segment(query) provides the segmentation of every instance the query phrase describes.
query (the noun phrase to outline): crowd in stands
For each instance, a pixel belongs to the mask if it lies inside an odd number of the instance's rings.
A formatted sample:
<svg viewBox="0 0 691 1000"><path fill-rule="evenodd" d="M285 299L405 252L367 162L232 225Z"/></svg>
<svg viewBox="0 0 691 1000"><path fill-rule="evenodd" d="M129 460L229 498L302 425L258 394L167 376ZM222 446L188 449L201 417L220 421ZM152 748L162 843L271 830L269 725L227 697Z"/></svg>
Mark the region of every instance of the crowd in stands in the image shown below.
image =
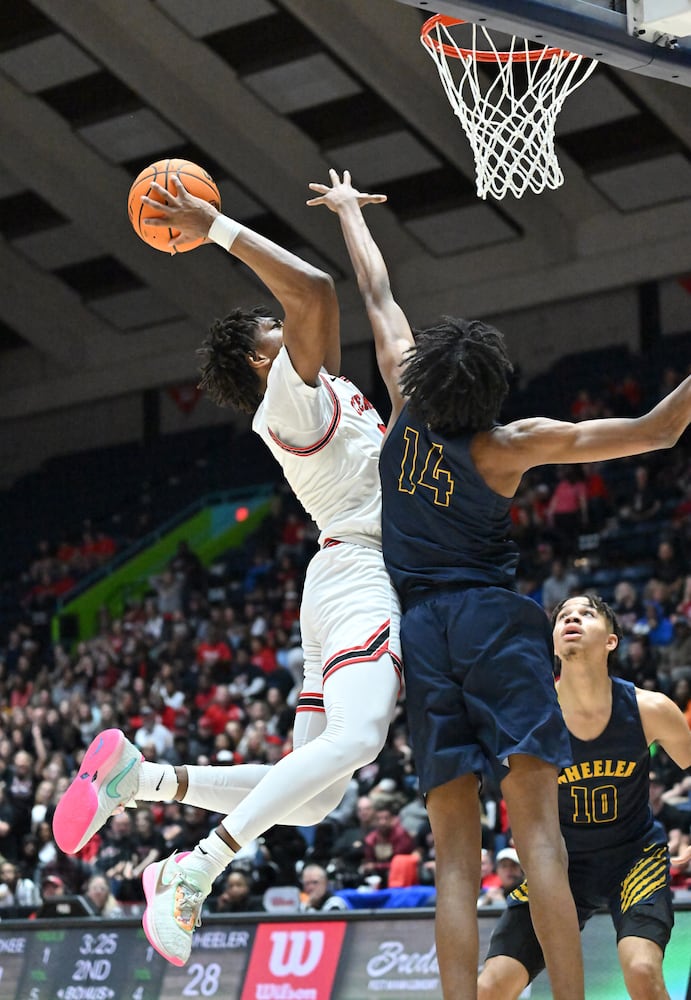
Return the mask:
<svg viewBox="0 0 691 1000"><path fill-rule="evenodd" d="M61 595L95 566L105 566L119 547L113 538L85 523L80 544L38 542L34 560L25 568L22 612L0 639L0 917L35 912L52 893L86 894L93 912L110 915L133 912L144 903L140 874L150 861L191 847L217 824L220 817L174 801L121 812L73 858L60 853L52 837L51 818L56 803L77 770L81 754L98 730L120 727L149 760L229 766L244 762L270 764L290 752L294 707L302 676L299 619L300 594L306 566L316 546L316 528L281 483L273 513L233 557L207 568L184 541L142 600L131 600L119 619L102 614L96 634L74 643L50 641L46 622ZM550 612L564 597L589 589L612 603L624 632L615 671L640 686L665 692L679 705L691 726L691 452L688 434L675 449L620 462L533 472L526 477L512 508L514 534L521 551L519 586ZM333 909L334 890L434 884L434 844L417 784L402 698L380 757L355 775L340 806L314 828L276 827L243 848L206 903L207 913L261 911L263 893L272 886L296 886L305 910ZM490 778L483 784L483 878L477 905L499 905L520 876L520 863L511 844L510 821L497 787ZM668 830L673 852L690 841L691 784L658 747L651 776L651 805ZM583 419L604 413L635 413L650 403L632 376L605 399L584 388L573 399L572 419ZM691 865L674 872L674 886L691 888Z"/></svg>

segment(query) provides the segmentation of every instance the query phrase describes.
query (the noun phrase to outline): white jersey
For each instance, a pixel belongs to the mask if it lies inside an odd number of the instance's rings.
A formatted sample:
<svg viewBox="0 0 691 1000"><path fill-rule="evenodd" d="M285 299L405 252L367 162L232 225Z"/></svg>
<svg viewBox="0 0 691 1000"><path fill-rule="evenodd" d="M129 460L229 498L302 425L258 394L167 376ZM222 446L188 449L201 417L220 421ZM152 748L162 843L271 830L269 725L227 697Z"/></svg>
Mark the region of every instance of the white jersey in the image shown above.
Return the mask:
<svg viewBox="0 0 691 1000"><path fill-rule="evenodd" d="M266 392L253 420L252 428L265 442L281 466L293 491L320 530L320 543L330 538L381 548L381 496L378 462L385 427L378 413L356 386L345 378L332 376L322 369L317 386L307 386L293 368L286 348L282 347L272 365L268 378Z"/></svg>

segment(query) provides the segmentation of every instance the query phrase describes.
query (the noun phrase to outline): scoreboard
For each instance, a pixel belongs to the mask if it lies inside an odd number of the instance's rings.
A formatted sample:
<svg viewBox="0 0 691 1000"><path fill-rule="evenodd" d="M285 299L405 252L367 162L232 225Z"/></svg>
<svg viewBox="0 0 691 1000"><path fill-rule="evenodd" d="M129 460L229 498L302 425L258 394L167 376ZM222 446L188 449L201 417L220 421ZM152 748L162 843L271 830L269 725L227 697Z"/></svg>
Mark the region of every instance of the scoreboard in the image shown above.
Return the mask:
<svg viewBox="0 0 691 1000"><path fill-rule="evenodd" d="M217 998L221 1000L381 1000L437 1000L441 992L434 940L434 910L412 908L408 910L359 910L303 915L212 916L194 934L191 958L183 968L171 965L150 946L137 919L68 918L0 921L0 1000L186 1000L190 998ZM617 958L615 934L607 912L592 917L582 935L588 1000L606 1000L626 994ZM671 1000L691 1000L691 909L676 907L676 925L665 956L664 973ZM479 917L480 955L484 956L498 913L487 912ZM545 973L531 985L530 1000L546 1000L552 995Z"/></svg>
<svg viewBox="0 0 691 1000"><path fill-rule="evenodd" d="M140 926L125 926L125 921L112 922L92 921L92 926L76 926L72 920L56 920L51 922L35 921L12 930L0 926L0 997L4 1000L178 1000L182 997L236 997L243 978L254 927L234 924L200 929L191 960L182 969L169 964L150 946Z"/></svg>

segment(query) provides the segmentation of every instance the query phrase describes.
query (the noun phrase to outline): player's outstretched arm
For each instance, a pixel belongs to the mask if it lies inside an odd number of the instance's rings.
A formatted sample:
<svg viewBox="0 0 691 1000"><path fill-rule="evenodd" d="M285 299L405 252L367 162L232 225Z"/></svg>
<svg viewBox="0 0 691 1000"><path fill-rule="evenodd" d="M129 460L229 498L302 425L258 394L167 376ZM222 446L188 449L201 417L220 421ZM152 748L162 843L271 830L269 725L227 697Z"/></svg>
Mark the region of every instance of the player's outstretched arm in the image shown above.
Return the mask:
<svg viewBox="0 0 691 1000"><path fill-rule="evenodd" d="M392 403L390 424L394 422L404 403L399 384L400 367L404 354L414 343L411 329L404 313L393 297L388 272L381 253L370 232L361 210L364 205L380 203L386 200L384 195L370 195L357 191L352 185L349 171L344 171L342 180L333 168L330 172L331 186L319 183L309 183L310 190L320 193L318 197L308 200L308 206L324 205L338 215L344 238L373 331L378 365Z"/></svg>
<svg viewBox="0 0 691 1000"><path fill-rule="evenodd" d="M572 464L610 460L673 447L691 422L691 375L647 413L637 418L603 418L573 423L543 418L530 418L516 421L486 435L483 458L491 474L485 476L491 486L499 492L512 496L523 473L536 466L548 464Z"/></svg>
<svg viewBox="0 0 691 1000"><path fill-rule="evenodd" d="M661 693L637 689L636 693L639 710L644 731L648 744L659 743L681 769L691 769L691 731L685 717L679 708L670 698Z"/></svg>
<svg viewBox="0 0 691 1000"><path fill-rule="evenodd" d="M274 242L222 214L213 206L188 192L179 178L174 177L177 194L172 195L155 182L151 185L165 201L165 205L143 195L141 200L161 213L160 218L146 219L145 225L171 227L181 232L169 242L171 247L189 240L201 238L218 243L252 269L284 309L283 338L294 368L306 383L315 385L322 365L332 374L338 374L340 366L339 310L332 278Z"/></svg>

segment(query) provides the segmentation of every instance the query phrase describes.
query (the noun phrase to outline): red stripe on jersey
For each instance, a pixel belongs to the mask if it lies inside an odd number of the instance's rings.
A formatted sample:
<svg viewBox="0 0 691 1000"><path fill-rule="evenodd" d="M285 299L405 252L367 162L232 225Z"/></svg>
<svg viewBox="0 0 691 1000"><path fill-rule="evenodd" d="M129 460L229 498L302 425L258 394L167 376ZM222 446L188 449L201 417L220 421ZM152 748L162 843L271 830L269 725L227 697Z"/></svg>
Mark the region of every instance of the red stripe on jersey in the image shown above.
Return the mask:
<svg viewBox="0 0 691 1000"><path fill-rule="evenodd" d="M306 457L314 454L323 449L332 439L340 422L341 412L341 403L325 376L320 376L332 398L333 406L333 413L330 424L322 438L314 444L306 447L295 447L282 442L269 427L268 432L273 442L283 450L298 457Z"/></svg>

